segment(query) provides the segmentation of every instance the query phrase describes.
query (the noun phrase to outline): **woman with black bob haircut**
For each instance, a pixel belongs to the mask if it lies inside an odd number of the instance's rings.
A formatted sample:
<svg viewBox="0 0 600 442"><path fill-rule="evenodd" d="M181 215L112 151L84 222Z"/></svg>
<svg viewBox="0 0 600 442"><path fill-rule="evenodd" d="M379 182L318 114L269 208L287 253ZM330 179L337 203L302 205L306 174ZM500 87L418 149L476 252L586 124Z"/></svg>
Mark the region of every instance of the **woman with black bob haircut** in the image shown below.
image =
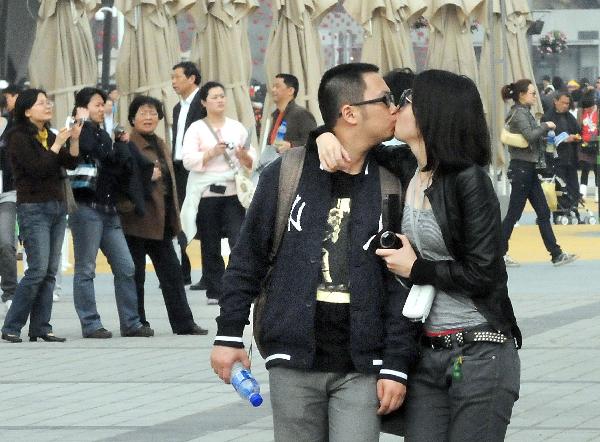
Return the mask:
<svg viewBox="0 0 600 442"><path fill-rule="evenodd" d="M521 336L508 295L506 271L501 250L502 239L499 204L486 168L490 160L490 142L482 104L475 83L467 77L440 70L430 70L416 75L412 90L404 91L401 101L394 136L407 143L414 158L408 159L401 148L389 149L376 148L378 161L397 175L406 189L401 220L401 249L379 249L375 252L384 259L389 270L414 285L433 286L434 294L431 310L424 320L420 348L421 358L408 377L407 396L403 407L406 420L406 441L503 441L520 385L520 362L517 350L521 345ZM339 146L320 146L320 150L339 149Z"/></svg>
<svg viewBox="0 0 600 442"><path fill-rule="evenodd" d="M28 266L23 277L17 286L13 301L7 313L2 330L2 339L14 343L21 342L20 331L30 317L29 333L30 341L36 341L38 337L47 342L64 342L66 338L59 338L53 334L50 322L55 281L66 225L67 214L65 176L62 168L73 169L77 164L81 123L69 128L63 128L55 135L50 129L50 122L53 116L53 102L49 100L45 92L39 89L29 89L19 93L14 110L14 126L7 135L8 150L15 180L18 222L26 253ZM70 139L69 147L65 144Z"/></svg>
<svg viewBox="0 0 600 442"><path fill-rule="evenodd" d="M575 260L577 255L565 253L558 244L553 231L550 218L551 214L538 177L538 168L545 168L545 137L550 130L556 129L555 122L549 121L538 124L531 112L531 108L536 102L536 88L530 79L522 79L502 87L501 94L504 100L512 99L514 103L505 119L511 133L522 135L528 143L526 149L509 145L510 161L507 174L511 182L511 191L508 209L502 225L502 240L501 247L504 255L506 266L515 267L520 265L508 255L509 242L514 226L522 215L527 200L529 200L536 213L537 218L536 222L545 247L550 255L552 263L556 266L567 264Z"/></svg>
<svg viewBox="0 0 600 442"><path fill-rule="evenodd" d="M128 119L132 129L129 135L130 144L135 151L153 169L150 181L147 185L144 212L141 216L132 209L121 213L121 221L126 240L135 266L135 280L140 320L146 326L150 325L146 319L144 304L144 292L146 255L150 256L159 280L172 331L177 334L205 335L208 331L196 325L187 299L181 267L173 246L172 240L181 230L179 211L171 152L164 140L156 135L155 131L164 114L161 102L154 97L144 96L136 96L129 106Z"/></svg>
<svg viewBox="0 0 600 442"><path fill-rule="evenodd" d="M97 308L94 284L96 261L99 249L106 256L114 277L115 296L119 318L121 335L125 337L153 337L154 331L141 323L138 312L136 288L134 278L135 267L124 236L117 210L117 196L124 192L130 171L127 165L131 159L129 147L125 143L113 142L110 136L101 126L104 120L104 107L107 96L101 89L86 87L77 92L75 99L75 108L73 112L76 117L86 119L81 135L80 146L80 163L87 165L89 180L84 180L74 183L73 191L78 207L76 211L69 216L69 225L73 237L74 261L73 296L75 308L79 317L84 338L105 339L112 337L112 332L104 328Z"/></svg>

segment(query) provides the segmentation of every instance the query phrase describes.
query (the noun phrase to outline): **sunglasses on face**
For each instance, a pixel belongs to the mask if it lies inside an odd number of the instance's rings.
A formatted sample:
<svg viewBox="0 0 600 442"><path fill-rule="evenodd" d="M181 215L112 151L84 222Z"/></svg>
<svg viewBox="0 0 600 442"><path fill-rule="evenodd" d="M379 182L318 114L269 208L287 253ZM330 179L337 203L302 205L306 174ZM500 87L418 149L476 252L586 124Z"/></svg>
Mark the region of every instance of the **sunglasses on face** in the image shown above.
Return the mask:
<svg viewBox="0 0 600 442"><path fill-rule="evenodd" d="M385 92L383 96L378 98L373 99L354 103L351 103L350 106L358 106L365 105L369 104L382 103L392 110L396 108L395 98L391 92ZM340 115L341 117L341 112Z"/></svg>
<svg viewBox="0 0 600 442"><path fill-rule="evenodd" d="M401 108L407 105L408 104L412 104L412 89L407 89L405 90L404 90L400 97L398 105Z"/></svg>

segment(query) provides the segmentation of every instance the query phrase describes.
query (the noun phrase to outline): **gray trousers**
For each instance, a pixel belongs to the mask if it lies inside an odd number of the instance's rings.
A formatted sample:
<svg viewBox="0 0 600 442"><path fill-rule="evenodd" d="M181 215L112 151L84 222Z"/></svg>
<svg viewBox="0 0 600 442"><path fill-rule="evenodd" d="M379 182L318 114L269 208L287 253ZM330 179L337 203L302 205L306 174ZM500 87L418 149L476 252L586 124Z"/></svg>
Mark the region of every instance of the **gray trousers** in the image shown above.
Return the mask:
<svg viewBox="0 0 600 442"><path fill-rule="evenodd" d="M13 297L17 284L16 238L15 234L16 220L16 202L2 202L0 205L0 274L2 294L1 296L2 302L5 302Z"/></svg>
<svg viewBox="0 0 600 442"><path fill-rule="evenodd" d="M484 342L467 344L462 347L445 350L434 350L430 348L422 348L422 359L408 377L407 398L405 403L406 431L405 442L500 442L504 440L514 403L519 398L520 374L520 360L512 339L502 344L497 344ZM463 357L461 381L453 379L452 370L454 362L459 355Z"/></svg>
<svg viewBox="0 0 600 442"><path fill-rule="evenodd" d="M366 442L379 441L380 420L376 412L379 405L376 389L376 375L368 375L357 373L345 374L299 370L273 366L269 371L270 394L273 413L275 442Z"/></svg>

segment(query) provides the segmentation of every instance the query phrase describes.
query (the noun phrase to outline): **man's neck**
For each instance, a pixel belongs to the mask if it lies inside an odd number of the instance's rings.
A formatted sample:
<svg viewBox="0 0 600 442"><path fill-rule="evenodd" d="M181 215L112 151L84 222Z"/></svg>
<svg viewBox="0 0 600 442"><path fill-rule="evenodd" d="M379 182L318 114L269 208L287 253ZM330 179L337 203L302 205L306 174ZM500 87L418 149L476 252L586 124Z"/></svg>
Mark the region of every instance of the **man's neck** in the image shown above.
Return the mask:
<svg viewBox="0 0 600 442"><path fill-rule="evenodd" d="M352 159L349 166L345 171L345 172L353 175L361 173L367 154L374 144L370 144L354 131L340 130L334 130L334 133L340 142Z"/></svg>
<svg viewBox="0 0 600 442"><path fill-rule="evenodd" d="M280 112L284 112L290 102L294 100L292 98L291 100L285 101L285 100L280 103L276 103L276 106L279 111Z"/></svg>
<svg viewBox="0 0 600 442"><path fill-rule="evenodd" d="M182 100L186 100L190 95L198 89L199 88L195 87L193 88L186 92L188 93L183 93L181 94L181 98Z"/></svg>

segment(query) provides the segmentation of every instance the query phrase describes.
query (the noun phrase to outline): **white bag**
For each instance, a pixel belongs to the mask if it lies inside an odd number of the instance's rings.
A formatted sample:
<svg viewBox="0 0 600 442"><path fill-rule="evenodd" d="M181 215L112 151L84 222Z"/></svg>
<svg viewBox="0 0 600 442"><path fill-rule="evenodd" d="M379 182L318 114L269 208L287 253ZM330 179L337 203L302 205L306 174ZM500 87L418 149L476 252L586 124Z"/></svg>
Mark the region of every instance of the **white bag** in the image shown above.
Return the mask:
<svg viewBox="0 0 600 442"><path fill-rule="evenodd" d="M403 309L403 315L414 322L425 322L425 320L429 314L435 295L435 287L431 285L413 285L411 288Z"/></svg>

